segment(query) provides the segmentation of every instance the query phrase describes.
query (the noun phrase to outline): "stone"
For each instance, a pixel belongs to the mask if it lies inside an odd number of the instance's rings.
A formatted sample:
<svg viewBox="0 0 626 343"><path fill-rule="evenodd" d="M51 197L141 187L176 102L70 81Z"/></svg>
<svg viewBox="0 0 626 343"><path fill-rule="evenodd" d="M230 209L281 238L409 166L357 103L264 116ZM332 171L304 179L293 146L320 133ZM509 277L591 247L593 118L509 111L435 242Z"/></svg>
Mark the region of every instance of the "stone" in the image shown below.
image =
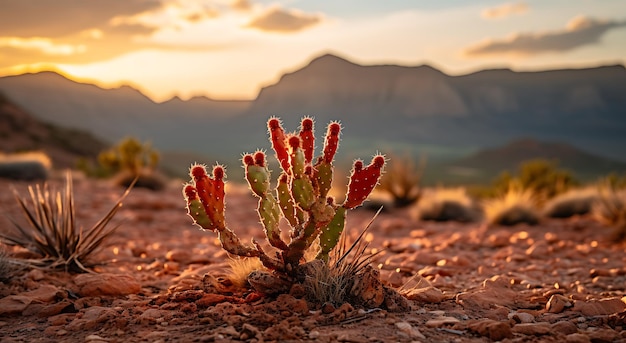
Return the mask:
<svg viewBox="0 0 626 343"><path fill-rule="evenodd" d="M572 305L570 301L564 296L559 294L553 294L549 299L547 303L546 304L546 311L550 313L561 313L567 307L571 307Z"/></svg>
<svg viewBox="0 0 626 343"><path fill-rule="evenodd" d="M0 316L5 315L9 315L22 313L27 307L33 303L37 303L40 304L53 302L54 300L66 297L65 293L54 286L50 285L43 285L32 291L26 292L16 295L11 295L0 299Z"/></svg>
<svg viewBox="0 0 626 343"><path fill-rule="evenodd" d="M416 328L409 323L404 321L400 321L402 322L396 322L395 325L400 331L405 333L406 334L411 338L416 339L425 339L426 337Z"/></svg>
<svg viewBox="0 0 626 343"><path fill-rule="evenodd" d="M566 343L591 343L591 340L587 335L579 333L574 333L566 336Z"/></svg>
<svg viewBox="0 0 626 343"><path fill-rule="evenodd" d="M552 330L552 328L550 324L546 322L542 322L538 323L523 323L515 325L511 330L515 333L527 335L545 335L549 334Z"/></svg>
<svg viewBox="0 0 626 343"><path fill-rule="evenodd" d="M77 293L84 297L109 296L118 296L138 293L141 289L141 285L135 278L130 275L124 274L82 274L78 275L73 279L77 287L76 293Z"/></svg>
<svg viewBox="0 0 626 343"><path fill-rule="evenodd" d="M613 298L609 298L598 300L591 300L585 301L579 300L574 302L573 311L577 311L581 313L586 316L608 315L621 312L626 310L626 304L619 298L615 297Z"/></svg>
<svg viewBox="0 0 626 343"><path fill-rule="evenodd" d="M498 341L502 340L506 338L512 338L513 334L511 328L508 324L504 322L491 320L487 319L488 320L482 320L469 324L468 327L469 330L479 334L488 338L494 341Z"/></svg>
<svg viewBox="0 0 626 343"><path fill-rule="evenodd" d="M532 314L524 312L515 312L508 315L508 318L513 320L517 323L529 323L534 322L535 318Z"/></svg>
<svg viewBox="0 0 626 343"><path fill-rule="evenodd" d="M553 331L556 332L563 333L561 334L568 335L573 334L578 332L578 329L576 325L570 321L558 321L560 322L553 323L552 326Z"/></svg>

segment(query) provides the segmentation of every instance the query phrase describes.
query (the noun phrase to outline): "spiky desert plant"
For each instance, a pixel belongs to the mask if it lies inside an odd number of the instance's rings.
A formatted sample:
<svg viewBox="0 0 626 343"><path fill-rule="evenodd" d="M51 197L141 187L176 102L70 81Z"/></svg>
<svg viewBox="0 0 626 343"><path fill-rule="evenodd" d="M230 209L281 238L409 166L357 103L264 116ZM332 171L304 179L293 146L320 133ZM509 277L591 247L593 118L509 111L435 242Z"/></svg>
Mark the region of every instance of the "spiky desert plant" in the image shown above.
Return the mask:
<svg viewBox="0 0 626 343"><path fill-rule="evenodd" d="M466 189L462 187L456 188L438 188L427 193L413 209L413 217L418 220L441 221L447 221L470 222L477 220L480 214L473 200L467 193Z"/></svg>
<svg viewBox="0 0 626 343"><path fill-rule="evenodd" d="M16 200L27 221L27 226L20 224L14 219L9 217L15 228L14 232L0 233L0 238L6 245L21 246L39 257L27 261L31 266L55 269L63 269L73 272L89 272L87 267L91 266L89 258L118 227L108 225L121 206L123 200L130 192L132 185L127 189L109 212L89 229L77 226L75 218L75 205L71 173L67 172L64 192L51 190L48 184L32 186L28 187L30 198L20 196L17 191L13 189Z"/></svg>
<svg viewBox="0 0 626 343"><path fill-rule="evenodd" d="M320 249L317 258L327 262L330 252L338 242L345 225L347 211L361 205L377 184L385 163L384 155L376 155L366 167L360 159L354 162L345 201L341 204L336 204L334 199L328 195L332 185L333 162L339 143L341 127L338 122L332 122L328 125L322 154L314 161L314 121L307 117L302 119L299 133L285 133L278 118L272 117L268 122L270 141L282 170L274 189L270 184L270 173L265 153L261 151L243 155L245 177L252 192L259 199L257 211L269 244L278 251L272 256L264 251L254 239L252 245L243 244L233 231L228 228L225 221L224 180L226 176L224 168L216 164L210 177L204 165L193 165L190 170L192 181L182 189L186 200L188 213L197 225L203 229L216 232L224 249L234 255L259 258L266 268L281 275L295 276L297 267L304 262L304 254L319 237ZM288 242L284 241L279 224L282 217L291 227Z"/></svg>
<svg viewBox="0 0 626 343"><path fill-rule="evenodd" d="M402 157L392 156L390 165L386 169L386 173L382 176L378 190L389 194L393 201L394 207L406 207L418 201L422 194L422 190L420 183L423 171L424 160L421 160L419 166L416 166L413 160L408 156Z"/></svg>
<svg viewBox="0 0 626 343"><path fill-rule="evenodd" d="M15 270L16 265L12 262L7 253L4 246L0 246L0 282L4 283L8 281L13 277Z"/></svg>
<svg viewBox="0 0 626 343"><path fill-rule="evenodd" d="M535 225L539 222L540 216L537 206L537 197L531 189L524 188L517 183L513 182L509 185L508 191L503 195L495 198L484 200L483 207L488 224L495 225L512 226L517 224L524 223L531 225Z"/></svg>
<svg viewBox="0 0 626 343"><path fill-rule="evenodd" d="M594 203L597 201L600 195L596 187L587 187L583 188L579 188L571 189L550 199L544 206L543 212L544 216L552 218L568 218L577 215L583 215L590 212Z"/></svg>
<svg viewBox="0 0 626 343"><path fill-rule="evenodd" d="M606 182L605 184L600 186L599 191L600 195L592 207L592 213L595 218L606 225L614 228L613 239L616 240L622 240L626 239L626 189L619 189Z"/></svg>
<svg viewBox="0 0 626 343"><path fill-rule="evenodd" d="M365 234L382 209L382 207L357 237L352 244L348 244L348 239L346 234L342 234L339 242L336 248L330 253L328 263L325 263L321 260L313 260L304 265L300 271L307 298L310 302L317 304L322 304L329 303L335 306L341 305L355 295L351 292L355 283L359 282L366 267L370 265L372 259L382 251L381 249L374 253L368 253L367 250L369 243L365 238Z"/></svg>

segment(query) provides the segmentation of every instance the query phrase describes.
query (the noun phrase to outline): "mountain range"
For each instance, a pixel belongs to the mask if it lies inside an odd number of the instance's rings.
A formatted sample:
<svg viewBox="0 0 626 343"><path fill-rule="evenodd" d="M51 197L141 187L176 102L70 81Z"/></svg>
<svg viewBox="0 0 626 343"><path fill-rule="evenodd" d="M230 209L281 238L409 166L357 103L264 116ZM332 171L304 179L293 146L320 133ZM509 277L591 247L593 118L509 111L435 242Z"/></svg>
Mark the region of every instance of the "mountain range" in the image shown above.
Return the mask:
<svg viewBox="0 0 626 343"><path fill-rule="evenodd" d="M333 55L326 54L314 59L303 68L283 75L276 83L261 89L256 99L248 101L225 101L199 97L184 101L178 98L157 104L130 86L104 90L94 85L75 82L53 72L0 77L0 91L37 118L56 125L89 131L99 138L112 143L128 135L150 141L160 151L193 153L192 157L203 156L210 163L219 160L231 164L244 152L269 148L265 123L272 115L280 116L288 130L296 130L300 117L308 115L316 118L318 137L330 120L341 120L344 129L339 158L350 160L357 157L368 158L376 151L408 153L414 156L427 155L432 162L457 160L483 149L502 145L527 136L542 141L563 142L589 153L620 161L626 160L626 69L621 65L533 72L518 72L506 69L486 70L459 76L451 76L429 66L359 65Z"/></svg>

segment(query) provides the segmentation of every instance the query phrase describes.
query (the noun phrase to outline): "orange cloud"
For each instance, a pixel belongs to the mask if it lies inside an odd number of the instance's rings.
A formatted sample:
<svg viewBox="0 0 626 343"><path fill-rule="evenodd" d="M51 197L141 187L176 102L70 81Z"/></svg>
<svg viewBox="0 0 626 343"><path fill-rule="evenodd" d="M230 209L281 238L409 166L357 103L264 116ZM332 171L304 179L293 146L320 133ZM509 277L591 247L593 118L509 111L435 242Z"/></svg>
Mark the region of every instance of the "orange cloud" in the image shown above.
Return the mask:
<svg viewBox="0 0 626 343"><path fill-rule="evenodd" d="M274 7L252 20L248 25L248 27L254 28L265 31L288 33L302 30L319 23L322 19L320 15L313 15L294 10L286 10L279 7Z"/></svg>
<svg viewBox="0 0 626 343"><path fill-rule="evenodd" d="M506 39L496 40L487 40L465 50L464 55L472 57L479 57L487 55L501 55L506 54L527 55L531 55L550 52L555 53L568 51L579 47L598 43L603 34L610 30L626 26L626 21L621 21L599 20L582 16L571 19L565 29L557 31L538 33L517 33Z"/></svg>
<svg viewBox="0 0 626 343"><path fill-rule="evenodd" d="M490 19L497 19L507 17L511 15L518 14L522 14L526 13L529 9L528 5L522 1L518 3L508 3L495 7L490 8L483 10L481 14L483 18Z"/></svg>

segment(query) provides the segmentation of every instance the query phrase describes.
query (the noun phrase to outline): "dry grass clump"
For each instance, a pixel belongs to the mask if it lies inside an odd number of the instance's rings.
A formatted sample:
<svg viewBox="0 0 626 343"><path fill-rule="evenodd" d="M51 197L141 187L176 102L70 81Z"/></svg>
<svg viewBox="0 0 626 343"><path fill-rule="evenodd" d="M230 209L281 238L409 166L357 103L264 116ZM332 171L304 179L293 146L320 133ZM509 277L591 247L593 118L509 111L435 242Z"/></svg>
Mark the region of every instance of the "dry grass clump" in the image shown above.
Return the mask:
<svg viewBox="0 0 626 343"><path fill-rule="evenodd" d="M606 186L600 188L600 195L598 199L594 204L592 208L592 213L595 218L606 225L614 228L613 239L618 240L622 240L626 239L626 189L618 189Z"/></svg>
<svg viewBox="0 0 626 343"><path fill-rule="evenodd" d="M472 198L468 194L465 188L440 188L426 194L417 205L414 209L413 214L416 219L421 220L444 221L472 222L478 220L480 216L480 212Z"/></svg>
<svg viewBox="0 0 626 343"><path fill-rule="evenodd" d="M6 251L4 246L0 246L0 282L5 283L11 280L17 271L18 270L18 266L10 257Z"/></svg>
<svg viewBox="0 0 626 343"><path fill-rule="evenodd" d="M398 207L406 207L418 201L422 194L420 183L423 172L423 161L420 161L419 166L416 166L413 160L409 157L405 157L391 156L389 165L386 169L385 173L381 178L378 190L386 193L390 195L393 202L393 206Z"/></svg>
<svg viewBox="0 0 626 343"><path fill-rule="evenodd" d="M155 170L143 168L137 172L133 172L128 170L123 170L114 175L111 182L115 185L127 188L134 183L134 187L143 188L155 191L159 191L165 188L167 181L165 177L162 174Z"/></svg>
<svg viewBox="0 0 626 343"><path fill-rule="evenodd" d="M247 279L251 272L258 270L265 270L265 269L260 260L255 258L235 257L229 261L230 272L227 277L236 288L245 288L249 286Z"/></svg>
<svg viewBox="0 0 626 343"><path fill-rule="evenodd" d="M122 201L129 193L132 185L126 191L109 212L91 228L86 230L82 227L78 227L75 221L75 204L74 200L71 174L67 172L64 192L52 192L46 182L41 188L38 184L35 188L29 186L30 199L21 197L14 188L14 194L28 224L27 226L22 225L12 218L8 218L15 225L13 232L0 232L0 238L5 244L25 248L38 257L25 261L30 265L35 267L63 269L74 272L88 272L88 259L117 228L108 225L114 216L122 205Z"/></svg>
<svg viewBox="0 0 626 343"><path fill-rule="evenodd" d="M584 188L578 188L569 190L547 201L544 207L543 212L546 217L555 218L568 218L577 215L583 215L590 212L595 202L599 199L600 195L596 187L588 187Z"/></svg>
<svg viewBox="0 0 626 343"><path fill-rule="evenodd" d="M522 223L533 225L539 224L540 214L537 208L537 199L535 193L531 190L516 186L512 184L504 195L493 199L486 200L483 205L487 221L491 225L511 226Z"/></svg>
<svg viewBox="0 0 626 343"><path fill-rule="evenodd" d="M347 244L346 231L342 235L340 241L336 248L331 252L328 263L318 259L314 259L300 266L303 277L303 285L305 289L307 300L312 303L322 305L328 303L336 307L346 302L350 302L350 292L355 283L359 281L361 274L370 263L372 259L378 253L365 253L369 244L364 238L366 232L373 221L383 208L381 208L370 222L351 245Z"/></svg>

